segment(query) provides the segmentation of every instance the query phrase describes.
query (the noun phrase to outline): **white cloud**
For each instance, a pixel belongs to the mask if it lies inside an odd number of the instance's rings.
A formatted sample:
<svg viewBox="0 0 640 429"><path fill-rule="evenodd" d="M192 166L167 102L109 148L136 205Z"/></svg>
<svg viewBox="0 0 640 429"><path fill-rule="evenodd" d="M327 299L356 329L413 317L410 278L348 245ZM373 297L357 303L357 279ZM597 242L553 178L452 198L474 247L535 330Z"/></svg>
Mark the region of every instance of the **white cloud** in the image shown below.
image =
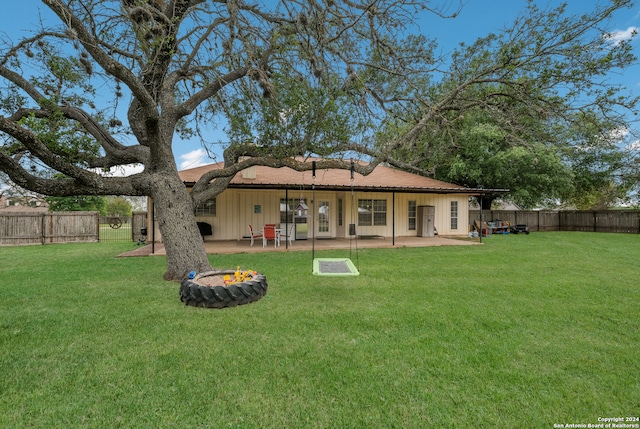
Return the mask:
<svg viewBox="0 0 640 429"><path fill-rule="evenodd" d="M185 154L180 155L181 162L179 168L181 170L198 167L209 163L208 160L206 151L201 148L192 151Z"/></svg>
<svg viewBox="0 0 640 429"><path fill-rule="evenodd" d="M628 128L624 127L619 127L614 129L609 132L609 139L615 141L621 141L625 139L626 137L630 135L630 132Z"/></svg>
<svg viewBox="0 0 640 429"><path fill-rule="evenodd" d="M129 164L115 167L111 167L109 171L105 172L99 168L96 172L102 175L110 177L126 177L143 171L144 167L142 164Z"/></svg>
<svg viewBox="0 0 640 429"><path fill-rule="evenodd" d="M618 44L623 41L628 41L632 39L637 35L640 30L640 27L631 26L624 30L615 30L608 34L607 34L606 38L614 43L614 44Z"/></svg>
<svg viewBox="0 0 640 429"><path fill-rule="evenodd" d="M640 140L637 140L627 145L625 149L629 150L630 151L640 151Z"/></svg>

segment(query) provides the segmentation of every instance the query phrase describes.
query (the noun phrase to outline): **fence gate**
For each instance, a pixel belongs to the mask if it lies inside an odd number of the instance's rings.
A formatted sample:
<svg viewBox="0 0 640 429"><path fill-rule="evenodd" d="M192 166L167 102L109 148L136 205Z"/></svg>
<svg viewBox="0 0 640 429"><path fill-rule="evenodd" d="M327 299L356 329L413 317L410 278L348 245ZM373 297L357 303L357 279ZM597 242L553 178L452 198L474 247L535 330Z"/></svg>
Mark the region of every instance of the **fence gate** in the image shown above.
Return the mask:
<svg viewBox="0 0 640 429"><path fill-rule="evenodd" d="M132 241L131 216L100 216L99 237L99 241L103 242L126 241Z"/></svg>
<svg viewBox="0 0 640 429"><path fill-rule="evenodd" d="M134 212L132 216L100 216L100 232L99 239L101 242L130 241L141 243L145 241L146 236L142 234L143 230L146 226L146 212Z"/></svg>

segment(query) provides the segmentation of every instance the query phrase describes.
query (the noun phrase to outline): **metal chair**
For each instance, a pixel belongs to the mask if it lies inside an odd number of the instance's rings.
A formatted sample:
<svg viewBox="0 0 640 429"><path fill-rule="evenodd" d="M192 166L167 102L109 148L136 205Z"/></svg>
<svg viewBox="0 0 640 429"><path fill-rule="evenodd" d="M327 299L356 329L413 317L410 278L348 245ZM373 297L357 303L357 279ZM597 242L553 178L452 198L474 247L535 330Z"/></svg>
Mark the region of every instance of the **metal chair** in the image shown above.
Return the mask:
<svg viewBox="0 0 640 429"><path fill-rule="evenodd" d="M276 230L275 225L272 224L264 225L262 239L263 237L263 247L267 247L266 246L269 240L273 240L274 242L274 247L275 247L279 246L280 242L280 240L279 236L276 232Z"/></svg>
<svg viewBox="0 0 640 429"><path fill-rule="evenodd" d="M254 231L252 225L248 225L250 232L250 239L251 241L250 246L251 248L254 244L254 239L261 238L263 238L263 235L254 233Z"/></svg>

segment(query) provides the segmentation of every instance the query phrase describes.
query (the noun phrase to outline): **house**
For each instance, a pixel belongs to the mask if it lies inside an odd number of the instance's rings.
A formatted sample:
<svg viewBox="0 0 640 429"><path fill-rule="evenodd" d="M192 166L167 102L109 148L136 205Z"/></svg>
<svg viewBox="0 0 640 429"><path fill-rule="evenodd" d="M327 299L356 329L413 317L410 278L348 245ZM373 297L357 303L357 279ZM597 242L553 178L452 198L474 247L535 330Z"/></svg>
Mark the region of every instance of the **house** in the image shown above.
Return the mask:
<svg viewBox="0 0 640 429"><path fill-rule="evenodd" d="M0 211L5 212L48 212L48 204L41 198L33 196L11 196L9 197L0 197Z"/></svg>
<svg viewBox="0 0 640 429"><path fill-rule="evenodd" d="M350 171L338 169L317 170L314 178L311 171L299 172L287 167L277 168L255 166L238 173L225 191L212 200L200 205L196 211L197 221L211 224L213 233L204 240L240 240L249 236L248 224L257 229L268 223L279 224L283 230L293 225L295 240L308 239L348 238L354 235L365 238L375 237L430 236L437 233L442 236L467 236L469 231L469 197L488 190L473 189L425 177L379 164L370 175L365 176L355 173L352 182ZM180 176L187 187L192 187L205 172L222 167L222 162L180 171ZM160 232L156 229L156 242Z"/></svg>

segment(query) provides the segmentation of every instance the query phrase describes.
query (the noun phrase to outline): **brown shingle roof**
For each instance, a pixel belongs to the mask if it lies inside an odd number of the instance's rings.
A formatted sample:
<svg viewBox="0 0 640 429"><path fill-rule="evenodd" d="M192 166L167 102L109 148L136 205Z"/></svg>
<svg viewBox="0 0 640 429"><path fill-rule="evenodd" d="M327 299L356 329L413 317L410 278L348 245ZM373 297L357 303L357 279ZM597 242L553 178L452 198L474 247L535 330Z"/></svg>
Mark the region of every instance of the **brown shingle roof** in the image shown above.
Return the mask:
<svg viewBox="0 0 640 429"><path fill-rule="evenodd" d="M299 172L287 167L277 168L262 166L255 166L255 179L243 177L242 171L232 179L229 188L263 189L300 189L300 187L310 188L314 184L317 189L330 189L334 190L351 188L350 171L338 169L317 170L315 179L313 179L311 171ZM365 190L443 193L477 193L478 190L468 188L399 170L394 168L379 165L366 177L355 172L353 184L355 190ZM188 185L192 185L206 172L216 168L222 168L222 162L184 170L179 173L182 180Z"/></svg>

